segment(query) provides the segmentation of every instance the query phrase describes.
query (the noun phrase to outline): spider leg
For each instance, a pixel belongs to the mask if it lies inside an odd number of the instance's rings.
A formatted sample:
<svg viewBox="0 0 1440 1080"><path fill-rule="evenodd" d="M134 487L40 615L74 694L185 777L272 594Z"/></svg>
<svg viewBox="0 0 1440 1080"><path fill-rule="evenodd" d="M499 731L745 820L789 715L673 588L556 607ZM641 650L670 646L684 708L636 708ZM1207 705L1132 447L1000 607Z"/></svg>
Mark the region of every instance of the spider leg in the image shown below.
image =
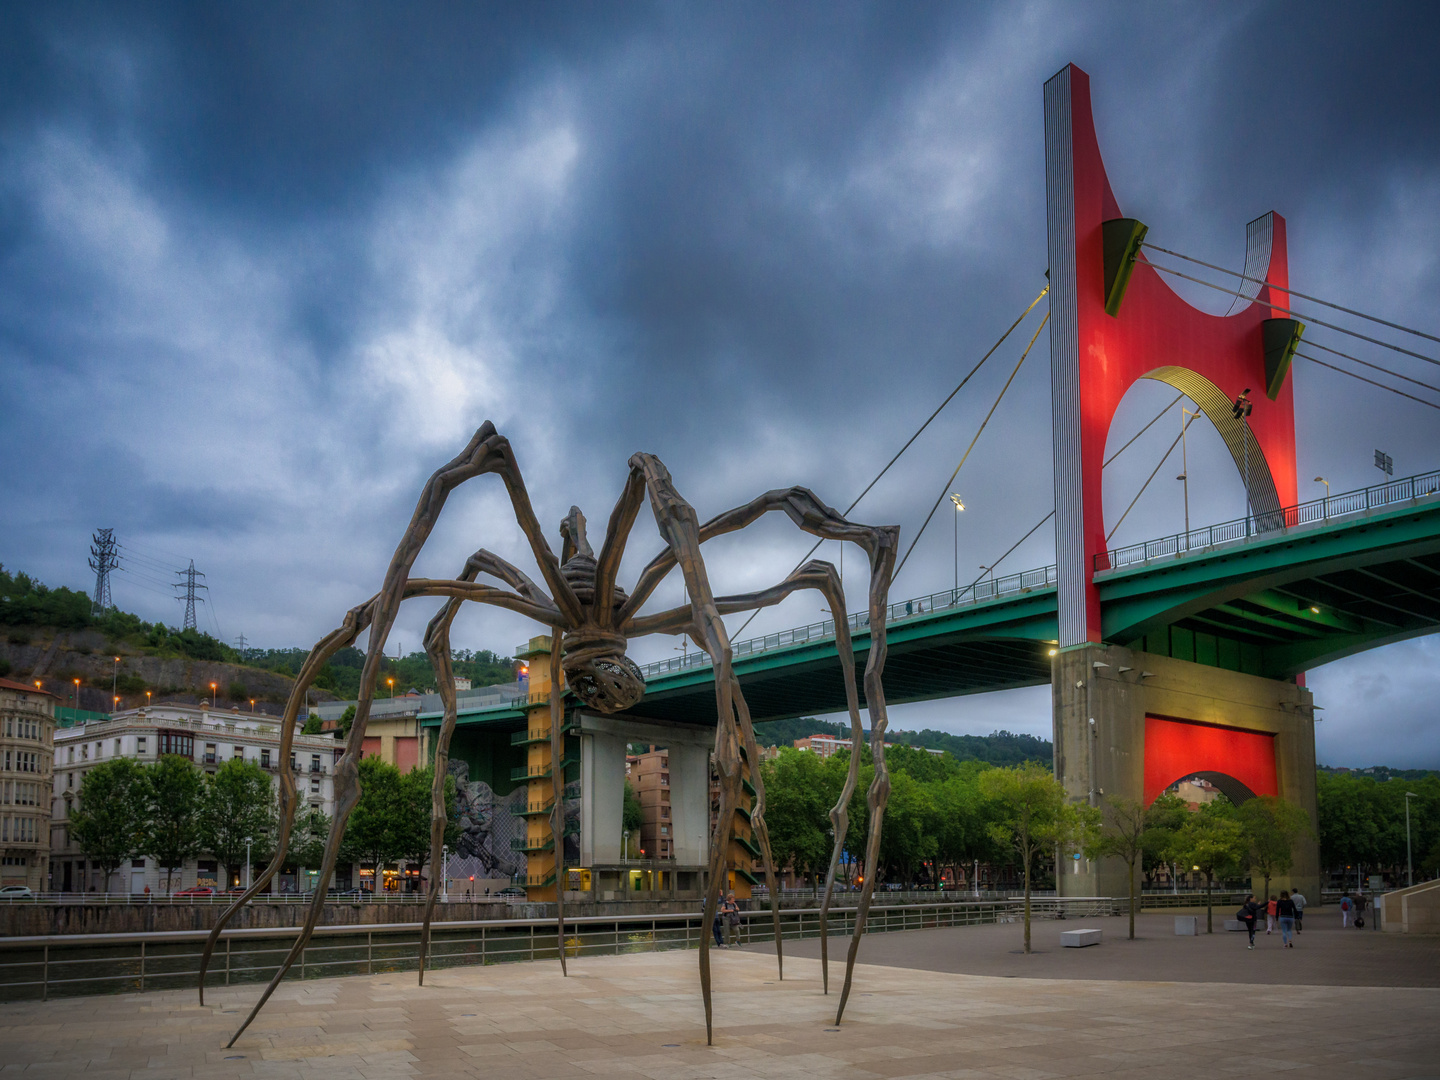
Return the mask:
<svg viewBox="0 0 1440 1080"><path fill-rule="evenodd" d="M597 563L594 608L595 617L602 627L609 628L615 625L614 596L616 579L629 535L645 498L645 485L643 476L632 469L620 498L613 510Z"/></svg>
<svg viewBox="0 0 1440 1080"><path fill-rule="evenodd" d="M709 654L716 667L717 728L715 765L720 783L720 803L717 823L713 834L699 954L700 982L707 1029L707 1044L713 1044L713 1011L708 929L714 924L741 790L742 778L734 696L736 691L728 635L713 596L700 549L699 524L693 508L677 493L666 467L654 455L636 454L629 460L633 471L643 476L657 526L684 575L692 602L693 622L688 631L699 646Z"/></svg>
<svg viewBox="0 0 1440 1080"><path fill-rule="evenodd" d="M325 894L336 865L346 823L359 798L358 765L384 647L401 602L406 595L410 570L432 531L451 491L461 483L487 472L499 473L507 488L520 525L530 539L545 578L556 592L556 603L564 613L580 613L579 606L538 526L508 441L487 421L475 434L463 452L432 474L422 491L411 520L396 549L376 600L356 711L344 753L336 765L334 777L335 810L312 903L295 942L254 1007L227 1044L227 1049L246 1030L304 949L324 910Z"/></svg>
<svg viewBox="0 0 1440 1080"><path fill-rule="evenodd" d="M866 701L871 720L871 742L876 774L867 794L869 821L865 877L847 958L846 973L836 1020L839 1024L852 984L854 962L872 898L882 819L891 784L884 760L883 734L888 723L882 676L886 653L886 624L889 588L894 569L899 530L893 526L868 526L850 522L804 487L768 491L749 503L716 516L697 529L700 542L746 527L771 510L783 511L800 529L822 538L855 543L867 552L871 574L868 621L871 639L864 682ZM673 543L646 567L619 617L624 633L640 622L634 615L679 559ZM853 754L842 800L830 814L837 831L827 880L826 913L848 824L848 798L858 779L858 754ZM856 713L852 712L852 730L857 746L863 735ZM631 460L632 469L643 467L648 455L635 455ZM837 646L844 609L831 607L842 614L837 620ZM822 957L828 960L826 938L821 934ZM828 992L828 970L824 979Z"/></svg>
<svg viewBox="0 0 1440 1080"><path fill-rule="evenodd" d="M561 653L561 626L551 627L550 676L550 730L552 801L550 821L554 847L557 917L557 944L562 976L568 976L565 952L564 901L565 872L564 861L564 833L565 809L563 763L564 719Z"/></svg>

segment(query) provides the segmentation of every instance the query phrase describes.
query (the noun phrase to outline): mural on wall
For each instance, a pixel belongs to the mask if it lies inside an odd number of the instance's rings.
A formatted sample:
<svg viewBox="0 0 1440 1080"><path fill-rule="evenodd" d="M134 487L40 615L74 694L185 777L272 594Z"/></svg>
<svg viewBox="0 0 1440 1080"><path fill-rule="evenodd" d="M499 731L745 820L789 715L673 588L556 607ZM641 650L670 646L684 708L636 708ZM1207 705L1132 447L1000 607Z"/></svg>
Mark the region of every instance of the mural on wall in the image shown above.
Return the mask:
<svg viewBox="0 0 1440 1080"><path fill-rule="evenodd" d="M523 784L506 796L496 796L492 787L483 781L469 781L469 765L464 761L451 758L447 769L456 782L456 820L459 831L455 852L461 858L474 858L478 860L485 876L493 878L511 878L518 874L523 875L526 868L525 854L512 849L512 840L523 839L526 831L523 814L526 808L527 791Z"/></svg>

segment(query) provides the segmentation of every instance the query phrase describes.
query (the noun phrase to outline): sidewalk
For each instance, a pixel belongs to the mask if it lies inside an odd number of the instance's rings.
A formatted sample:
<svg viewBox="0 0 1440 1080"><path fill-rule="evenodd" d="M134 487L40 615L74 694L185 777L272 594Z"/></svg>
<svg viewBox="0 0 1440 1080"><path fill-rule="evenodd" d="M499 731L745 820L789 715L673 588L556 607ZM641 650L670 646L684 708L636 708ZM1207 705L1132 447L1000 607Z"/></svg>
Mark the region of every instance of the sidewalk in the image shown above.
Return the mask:
<svg viewBox="0 0 1440 1080"><path fill-rule="evenodd" d="M836 993L821 997L817 961L787 957L785 982L777 982L774 958L745 950L714 953L716 1040L706 1047L694 951L572 959L567 980L554 962L433 971L422 989L411 972L285 983L233 1050L221 1048L258 994L258 986L211 990L206 1009L189 990L0 1005L0 1076L79 1077L90 1080L259 1077L293 1080L410 1077L535 1080L592 1076L730 1080L808 1078L1003 1078L1015 1080L1073 1077L1149 1080L1179 1064L1197 1076L1285 1072L1365 1077L1372 1080L1434 1075L1440 1056L1440 988L1293 985L1281 994L1228 984L982 976L861 964L843 1028L833 1028ZM1020 927L1014 925L874 936L865 940L861 956L872 961L901 940L959 955L984 931L1005 930L1018 948ZM1123 950L1110 941L1098 948L1065 951L1077 972ZM1283 962L1301 955L1301 949L1247 953L1241 945L1236 962ZM1139 967L1158 939L1136 944L1128 959ZM1064 924L1037 924L1046 939ZM1058 951L1019 960L1059 961ZM837 992L842 967L834 965L832 988Z"/></svg>

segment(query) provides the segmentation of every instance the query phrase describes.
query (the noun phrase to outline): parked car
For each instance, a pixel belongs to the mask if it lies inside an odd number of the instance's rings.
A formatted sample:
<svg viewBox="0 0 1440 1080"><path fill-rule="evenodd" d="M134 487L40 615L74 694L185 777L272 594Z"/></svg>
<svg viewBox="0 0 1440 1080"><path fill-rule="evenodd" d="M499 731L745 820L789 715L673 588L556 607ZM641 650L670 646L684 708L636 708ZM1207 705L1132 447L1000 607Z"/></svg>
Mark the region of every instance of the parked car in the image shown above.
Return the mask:
<svg viewBox="0 0 1440 1080"><path fill-rule="evenodd" d="M172 894L174 898L191 897L207 897L216 895L217 891L214 887L206 886L197 886L186 890L182 890Z"/></svg>
<svg viewBox="0 0 1440 1080"><path fill-rule="evenodd" d="M0 899L28 899L33 898L33 892L28 886L18 885L12 885L8 886L0 887Z"/></svg>
<svg viewBox="0 0 1440 1080"><path fill-rule="evenodd" d="M516 886L511 886L500 890L493 895L498 897L508 899L525 899L528 895L526 889Z"/></svg>

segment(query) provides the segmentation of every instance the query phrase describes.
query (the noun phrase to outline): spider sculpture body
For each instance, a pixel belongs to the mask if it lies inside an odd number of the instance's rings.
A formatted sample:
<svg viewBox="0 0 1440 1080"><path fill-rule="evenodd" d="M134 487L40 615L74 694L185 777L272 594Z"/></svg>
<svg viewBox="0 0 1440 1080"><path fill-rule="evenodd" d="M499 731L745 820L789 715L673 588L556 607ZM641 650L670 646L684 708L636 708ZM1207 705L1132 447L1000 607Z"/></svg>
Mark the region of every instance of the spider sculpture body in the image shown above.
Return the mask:
<svg viewBox="0 0 1440 1080"><path fill-rule="evenodd" d="M715 759L721 793L718 821L711 840L705 914L707 926L716 913L742 790L744 763L760 762L749 712L734 670L723 615L767 607L804 588L821 592L835 616L836 639L856 748L863 740L846 606L839 575L830 563L812 560L770 589L738 596L714 597L700 549L703 542L748 526L770 510L781 510L801 529L823 539L855 543L866 553L870 568L869 613L870 646L864 684L875 773L867 798L869 818L863 886L836 1017L841 1021L872 894L889 779L884 760L886 708L881 678L886 655L885 622L899 528L850 523L804 488L778 489L701 524L657 457L636 453L597 557L587 539L584 516L574 507L561 524L562 551L558 559L541 532L508 440L487 421L462 453L429 478L377 595L348 612L342 624L315 645L296 680L282 720L281 762L287 759L304 693L331 656L370 630L355 716L334 775L335 811L312 904L300 933L283 964L228 1045L248 1027L305 946L320 917L349 815L359 799L358 765L385 644L403 599L418 597L447 598L427 628L425 643L445 709L435 755L430 866L438 867L446 818L444 787L457 707L450 657L450 625L464 601L490 604L528 615L551 629L551 733L564 730L562 685L587 707L608 714L631 708L645 693L644 675L625 653L628 640L651 634L685 634L713 659L717 708ZM409 573L454 487L486 472L501 478L544 580L545 589L508 562L485 550L474 553L454 580L412 578ZM295 781L288 770L280 771L280 825L274 857L253 883L218 919L201 958L200 993L215 943L231 916L266 886L285 861L297 800ZM634 522L647 498L666 547L647 565L629 595L615 581ZM828 993L825 923L848 823L847 808L857 782L860 754L854 753L840 798L830 813L835 839L822 906L820 938ZM764 786L756 768L750 776L756 793L749 817L765 863L781 977L778 895L764 815ZM690 603L681 607L642 616L638 611L674 567L680 567ZM701 934L699 966L708 1037L713 1029L708 935ZM440 875L432 871L422 930L419 979L422 983ZM562 844L555 844L558 954L565 968ZM552 836L562 835L563 799L555 798L551 811ZM561 777L561 738L552 737L552 776ZM477 581L482 574L503 583L503 588Z"/></svg>

